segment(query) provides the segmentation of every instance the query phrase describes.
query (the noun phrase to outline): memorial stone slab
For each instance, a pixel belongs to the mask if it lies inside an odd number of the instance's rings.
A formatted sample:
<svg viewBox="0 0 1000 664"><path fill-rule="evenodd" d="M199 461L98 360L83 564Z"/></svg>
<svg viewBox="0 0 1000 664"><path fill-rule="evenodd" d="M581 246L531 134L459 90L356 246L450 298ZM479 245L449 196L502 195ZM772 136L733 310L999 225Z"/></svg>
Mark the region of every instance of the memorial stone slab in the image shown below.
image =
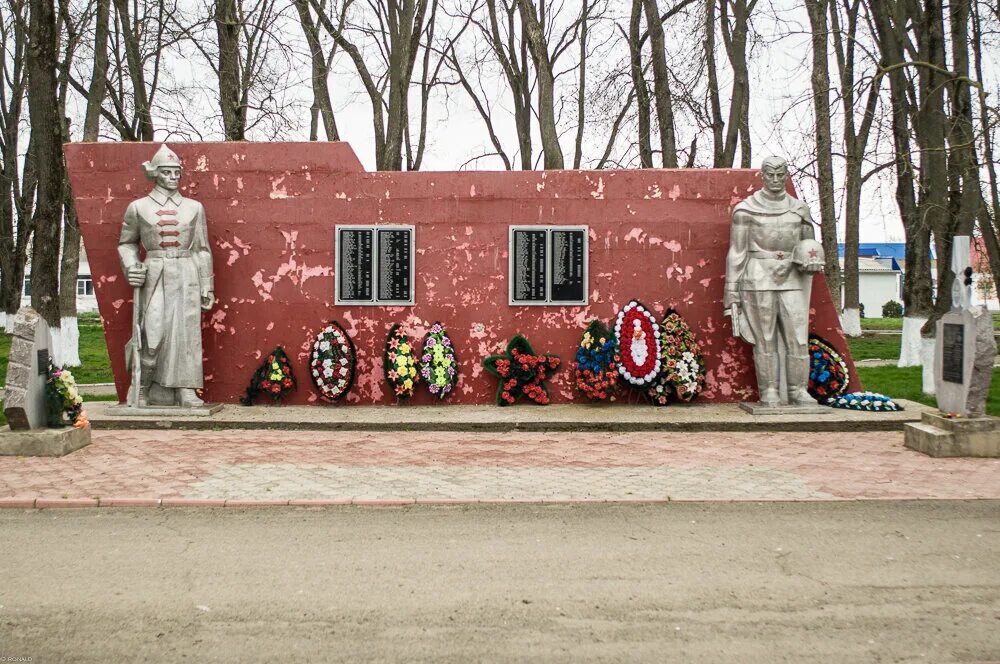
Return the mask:
<svg viewBox="0 0 1000 664"><path fill-rule="evenodd" d="M49 329L47 324L35 310L29 307L19 309L13 320L12 336L5 393L5 414L11 430L25 430L38 428L46 426L45 387L48 372L49 354Z"/></svg>
<svg viewBox="0 0 1000 664"><path fill-rule="evenodd" d="M966 414L966 407L976 352L976 318L972 312L967 310L954 310L941 317L937 323L935 358L935 387L939 409L946 413Z"/></svg>

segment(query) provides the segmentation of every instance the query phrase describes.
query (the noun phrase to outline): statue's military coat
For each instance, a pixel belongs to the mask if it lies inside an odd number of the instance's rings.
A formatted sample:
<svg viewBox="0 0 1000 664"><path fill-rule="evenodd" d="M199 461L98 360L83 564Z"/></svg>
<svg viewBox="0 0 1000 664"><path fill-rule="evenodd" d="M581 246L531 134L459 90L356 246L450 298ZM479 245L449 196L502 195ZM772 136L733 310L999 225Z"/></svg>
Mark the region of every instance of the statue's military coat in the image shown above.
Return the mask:
<svg viewBox="0 0 1000 664"><path fill-rule="evenodd" d="M130 203L126 212L118 249L122 267L125 272L140 261L140 244L146 253L145 262L147 273L140 300L143 357L154 357L155 365L152 371L152 380L165 387L201 388L203 384L201 324L202 298L214 290L211 252L208 243L206 221L203 204L157 186L145 197ZM148 370L144 361L143 371Z"/></svg>

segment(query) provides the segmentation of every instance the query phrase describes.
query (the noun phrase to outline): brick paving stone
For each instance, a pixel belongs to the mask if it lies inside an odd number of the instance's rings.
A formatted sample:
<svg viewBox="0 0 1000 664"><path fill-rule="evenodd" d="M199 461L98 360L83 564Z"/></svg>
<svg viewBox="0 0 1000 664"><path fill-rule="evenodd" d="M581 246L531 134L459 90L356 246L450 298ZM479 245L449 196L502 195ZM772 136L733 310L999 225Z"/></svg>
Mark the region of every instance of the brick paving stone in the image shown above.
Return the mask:
<svg viewBox="0 0 1000 664"><path fill-rule="evenodd" d="M235 431L97 431L90 446L61 458L0 457L0 506L71 504L125 504L126 500L144 504L221 506L226 501L332 501L339 504L368 501L447 502L453 501L700 500L811 500L1000 498L1000 459L934 459L902 447L902 433L677 433L471 433L411 432L404 439L395 433Z"/></svg>

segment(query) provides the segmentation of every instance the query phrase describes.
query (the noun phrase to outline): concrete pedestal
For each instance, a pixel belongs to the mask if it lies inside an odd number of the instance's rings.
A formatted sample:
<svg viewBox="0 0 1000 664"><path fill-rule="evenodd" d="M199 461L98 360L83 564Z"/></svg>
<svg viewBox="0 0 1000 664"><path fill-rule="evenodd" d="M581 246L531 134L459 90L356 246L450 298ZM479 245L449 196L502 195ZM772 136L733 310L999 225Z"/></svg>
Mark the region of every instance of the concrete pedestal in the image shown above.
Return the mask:
<svg viewBox="0 0 1000 664"><path fill-rule="evenodd" d="M936 413L924 411L921 415L921 422L904 424L904 443L906 447L919 451L933 457L981 457L1000 458L1000 418L990 416L969 418L948 418Z"/></svg>
<svg viewBox="0 0 1000 664"><path fill-rule="evenodd" d="M742 410L753 415L803 415L830 414L836 411L832 408L827 406L815 405L794 405L784 404L776 406L766 405L759 402L742 402L739 405Z"/></svg>
<svg viewBox="0 0 1000 664"><path fill-rule="evenodd" d="M0 427L0 456L63 456L91 444L91 427L82 428L70 427L56 429L45 428L26 430L11 430L8 426Z"/></svg>
<svg viewBox="0 0 1000 664"><path fill-rule="evenodd" d="M207 403L199 407L161 406L155 405L136 408L126 403L109 406L107 409L108 415L155 418L159 419L177 417L207 417L215 414L222 410L224 404L218 403Z"/></svg>

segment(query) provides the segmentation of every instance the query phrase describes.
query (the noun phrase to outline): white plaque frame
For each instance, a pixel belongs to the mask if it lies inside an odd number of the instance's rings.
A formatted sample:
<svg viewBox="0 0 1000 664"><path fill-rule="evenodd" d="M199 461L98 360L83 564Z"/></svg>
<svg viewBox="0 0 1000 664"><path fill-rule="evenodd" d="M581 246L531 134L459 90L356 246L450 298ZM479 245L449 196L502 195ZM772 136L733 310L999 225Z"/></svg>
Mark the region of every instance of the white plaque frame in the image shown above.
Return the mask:
<svg viewBox="0 0 1000 664"><path fill-rule="evenodd" d="M416 244L415 224L372 224L368 225L334 225L334 249L335 263L334 284L335 306L343 306L384 307L399 306L415 306L415 266L417 253ZM339 251L339 235L341 230L366 230L372 232L372 299L367 301L341 299L339 275L341 268L341 257ZM379 300L378 295L378 277L380 269L380 258L378 242L379 237L378 230L399 231L407 231L410 236L409 287L409 298L405 300Z"/></svg>
<svg viewBox="0 0 1000 664"><path fill-rule="evenodd" d="M508 232L508 306L585 306L589 304L589 226L585 225L509 225ZM546 260L545 301L530 301L516 300L514 296L514 234L518 231L546 231ZM553 240L553 231L582 231L583 237L583 298L579 300L552 300L552 279L554 263Z"/></svg>

